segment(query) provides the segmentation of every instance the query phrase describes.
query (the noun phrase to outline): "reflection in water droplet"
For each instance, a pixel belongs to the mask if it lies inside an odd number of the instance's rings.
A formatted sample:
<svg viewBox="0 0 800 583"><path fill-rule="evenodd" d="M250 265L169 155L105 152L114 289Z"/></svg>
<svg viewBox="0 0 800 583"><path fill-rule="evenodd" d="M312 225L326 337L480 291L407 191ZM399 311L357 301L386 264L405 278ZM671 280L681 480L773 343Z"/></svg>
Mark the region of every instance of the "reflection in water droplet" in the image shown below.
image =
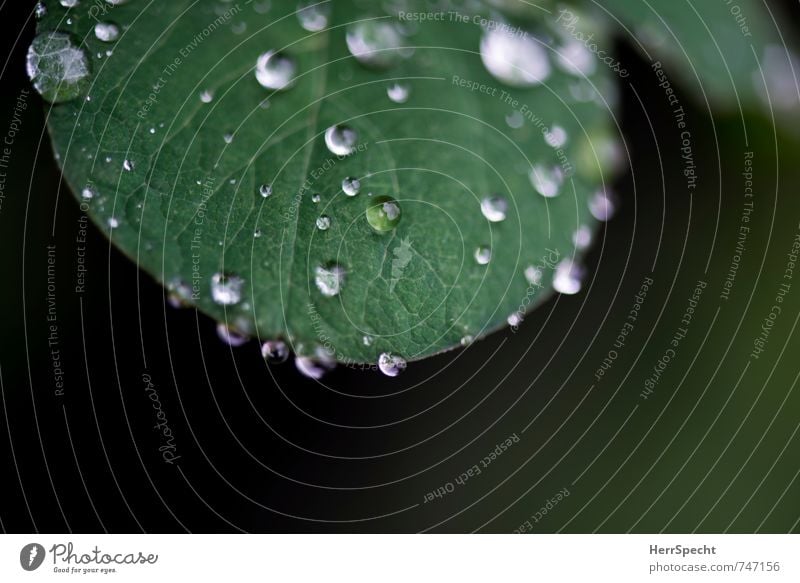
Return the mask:
<svg viewBox="0 0 800 583"><path fill-rule="evenodd" d="M476 261L480 265L485 265L489 263L491 259L492 254L491 249L487 246L480 246L475 250L474 257Z"/></svg>
<svg viewBox="0 0 800 583"><path fill-rule="evenodd" d="M317 266L315 269L315 283L320 292L327 297L332 297L337 296L340 292L345 280L346 270L338 265L335 264L327 266Z"/></svg>
<svg viewBox="0 0 800 583"><path fill-rule="evenodd" d="M368 67L387 68L397 64L402 58L400 47L402 43L402 37L395 24L384 20L367 20L351 24L347 27L346 40L349 51L360 63Z"/></svg>
<svg viewBox="0 0 800 583"><path fill-rule="evenodd" d="M272 186L269 184L262 184L259 188L259 193L263 198L267 198L268 197L272 194Z"/></svg>
<svg viewBox="0 0 800 583"><path fill-rule="evenodd" d="M297 64L294 58L274 50L271 50L264 53L258 58L255 70L255 74L259 84L268 89L277 90L284 90L290 88L294 83L297 73Z"/></svg>
<svg viewBox="0 0 800 583"><path fill-rule="evenodd" d="M261 353L266 362L270 364L279 364L285 362L289 356L289 348L285 342L278 340L264 342L261 348Z"/></svg>
<svg viewBox="0 0 800 583"><path fill-rule="evenodd" d="M99 22L95 24L94 32L97 39L104 42L112 42L117 40L119 36L119 28L116 24Z"/></svg>
<svg viewBox="0 0 800 583"><path fill-rule="evenodd" d="M559 166L555 166L549 167L537 164L531 170L529 176L532 184L538 193L545 197L550 198L557 196L564 181L564 176L563 172Z"/></svg>
<svg viewBox="0 0 800 583"><path fill-rule="evenodd" d="M396 377L406 369L407 365L406 360L399 356L384 352L379 356L378 365L379 370L385 375L391 377Z"/></svg>
<svg viewBox="0 0 800 583"><path fill-rule="evenodd" d="M392 102L400 104L404 103L408 100L410 93L410 88L407 84L395 83L387 88L387 95Z"/></svg>
<svg viewBox="0 0 800 583"><path fill-rule="evenodd" d="M249 341L248 337L230 328L222 323L218 323L216 329L217 334L220 340L232 347L238 347L243 345Z"/></svg>
<svg viewBox="0 0 800 583"><path fill-rule="evenodd" d="M401 217L401 209L399 203L391 197L387 196L378 196L369 201L369 205L366 210L366 216L368 224L376 231L382 233L393 230L399 222Z"/></svg>
<svg viewBox="0 0 800 583"><path fill-rule="evenodd" d="M481 211L485 218L491 222L500 222L505 220L508 208L508 204L505 198L498 196L485 197L481 202Z"/></svg>
<svg viewBox="0 0 800 583"><path fill-rule="evenodd" d="M342 181L342 189L344 193L348 196L356 196L360 191L361 184L359 178L347 177Z"/></svg>
<svg viewBox="0 0 800 583"><path fill-rule="evenodd" d="M309 0L298 4L297 17L303 29L310 32L316 32L324 29L328 26L331 10L331 3L325 3L320 0Z"/></svg>
<svg viewBox="0 0 800 583"><path fill-rule="evenodd" d="M584 273L583 268L570 259L563 259L556 267L553 282L553 288L558 292L563 294L572 295L577 293L581 290Z"/></svg>
<svg viewBox="0 0 800 583"><path fill-rule="evenodd" d="M537 85L543 82L548 78L551 69L547 53L543 47L530 35L511 34L501 29L493 28L484 31L480 44L480 54L484 65L494 77L510 86L519 87L527 87Z"/></svg>
<svg viewBox="0 0 800 583"><path fill-rule="evenodd" d="M331 224L331 220L329 216L325 215L322 215L316 219L316 226L319 230L324 231L329 229Z"/></svg>
<svg viewBox="0 0 800 583"><path fill-rule="evenodd" d="M357 131L345 125L336 125L328 128L325 133L325 143L330 152L338 156L347 156L351 154L355 151L358 139L358 135Z"/></svg>
<svg viewBox="0 0 800 583"><path fill-rule="evenodd" d="M45 100L55 103L64 102L75 98L85 93L89 85L90 66L86 53L74 42L68 34L59 32L46 32L35 37L28 50L26 61L27 73L34 87Z"/></svg>
<svg viewBox="0 0 800 583"><path fill-rule="evenodd" d="M232 305L241 301L244 284L244 280L240 277L236 275L229 275L221 273L216 273L212 276L211 283L212 300L219 305Z"/></svg>
<svg viewBox="0 0 800 583"><path fill-rule="evenodd" d="M589 201L589 209L593 217L600 221L608 221L613 217L616 211L616 204L612 196L608 195L605 190L597 190Z"/></svg>

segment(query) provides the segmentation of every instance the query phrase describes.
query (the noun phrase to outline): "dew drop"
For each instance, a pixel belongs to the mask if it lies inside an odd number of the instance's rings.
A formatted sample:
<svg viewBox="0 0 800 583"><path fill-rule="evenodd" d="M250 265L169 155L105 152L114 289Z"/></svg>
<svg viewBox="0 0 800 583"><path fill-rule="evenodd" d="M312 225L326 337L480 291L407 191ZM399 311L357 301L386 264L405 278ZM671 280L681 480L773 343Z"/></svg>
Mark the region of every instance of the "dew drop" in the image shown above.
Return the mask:
<svg viewBox="0 0 800 583"><path fill-rule="evenodd" d="M533 266L527 266L524 271L524 276L527 282L532 285L536 286L540 285L542 278L542 271L540 268Z"/></svg>
<svg viewBox="0 0 800 583"><path fill-rule="evenodd" d="M550 198L557 196L564 181L564 176L563 172L559 166L548 167L541 165L535 165L531 170L529 176L532 184L538 193L545 197Z"/></svg>
<svg viewBox="0 0 800 583"><path fill-rule="evenodd" d="M491 222L500 222L506 219L508 207L508 203L505 198L498 196L485 197L481 202L481 211L485 218Z"/></svg>
<svg viewBox="0 0 800 583"><path fill-rule="evenodd" d="M464 335L460 340L460 345L464 347L471 345L474 341L474 337L471 335Z"/></svg>
<svg viewBox="0 0 800 583"><path fill-rule="evenodd" d="M519 312L515 312L508 316L507 321L508 324L513 327L518 327L522 323L523 319L523 315Z"/></svg>
<svg viewBox="0 0 800 583"><path fill-rule="evenodd" d="M553 125L547 133L546 132L545 139L546 143L552 147L557 149L562 147L566 144L568 137L567 132L560 125Z"/></svg>
<svg viewBox="0 0 800 583"><path fill-rule="evenodd" d="M558 292L563 294L572 295L577 293L581 290L584 274L584 270L571 259L563 259L556 267L553 282L553 288Z"/></svg>
<svg viewBox="0 0 800 583"><path fill-rule="evenodd" d="M95 197L95 191L91 188L87 186L87 187L83 188L81 192L81 197L86 200L89 200Z"/></svg>
<svg viewBox="0 0 800 583"><path fill-rule="evenodd" d="M616 204L612 196L608 195L604 190L599 190L591 196L588 204L590 212L594 218L604 222L610 220L614 215L616 211Z"/></svg>
<svg viewBox="0 0 800 583"><path fill-rule="evenodd" d="M489 263L491 259L492 254L491 249L487 246L479 246L474 253L474 257L476 261L479 265L485 265Z"/></svg>
<svg viewBox="0 0 800 583"><path fill-rule="evenodd" d="M326 297L333 297L339 294L344 283L346 272L344 268L335 264L327 266L317 266L315 269L315 283L320 292Z"/></svg>
<svg viewBox="0 0 800 583"><path fill-rule="evenodd" d="M115 42L119 37L119 28L116 24L97 22L94 27L94 32L97 39L104 42Z"/></svg>
<svg viewBox="0 0 800 583"><path fill-rule="evenodd" d="M297 64L294 58L274 50L271 50L264 53L258 58L255 70L255 74L259 84L268 89L275 90L285 90L290 88L294 84L297 73Z"/></svg>
<svg viewBox="0 0 800 583"><path fill-rule="evenodd" d="M285 362L289 356L289 348L285 342L278 340L271 340L263 343L261 347L261 354L265 361L270 364L279 364Z"/></svg>
<svg viewBox="0 0 800 583"><path fill-rule="evenodd" d="M361 64L368 67L385 69L396 65L402 58L400 47L402 43L402 37L395 24L382 20L367 20L350 24L347 29L346 40L349 51Z"/></svg>
<svg viewBox="0 0 800 583"><path fill-rule="evenodd" d="M322 215L316 219L316 226L319 230L324 231L328 230L331 224L331 220L329 216L325 215Z"/></svg>
<svg viewBox="0 0 800 583"><path fill-rule="evenodd" d="M345 125L336 125L328 128L325 133L325 143L330 152L338 156L347 156L351 154L355 151L358 139L358 135L357 131Z"/></svg>
<svg viewBox="0 0 800 583"><path fill-rule="evenodd" d="M107 222L108 226L112 229L118 228L119 226L119 221L115 216L114 218L113 216L109 218Z"/></svg>
<svg viewBox="0 0 800 583"><path fill-rule="evenodd" d="M259 238L262 237L263 233L261 229L255 229L253 233L253 237L255 238Z"/></svg>
<svg viewBox="0 0 800 583"><path fill-rule="evenodd" d="M323 3L319 0L309 0L299 4L296 14L302 28L310 32L315 32L320 31L326 28L330 19L331 7L331 3Z"/></svg>
<svg viewBox="0 0 800 583"><path fill-rule="evenodd" d="M212 91L210 90L205 90L200 93L200 99L202 103L208 103L212 102L214 95Z"/></svg>
<svg viewBox="0 0 800 583"><path fill-rule="evenodd" d="M372 345L374 341L373 337L368 335L363 335L362 340L363 345L368 347Z"/></svg>
<svg viewBox="0 0 800 583"><path fill-rule="evenodd" d="M360 193L361 184L359 178L350 177L346 177L342 182L342 189L344 193L348 196L355 196Z"/></svg>
<svg viewBox="0 0 800 583"><path fill-rule="evenodd" d="M45 5L41 2L37 2L35 6L35 15L37 19L40 19L47 15L47 9Z"/></svg>
<svg viewBox="0 0 800 583"><path fill-rule="evenodd" d="M28 50L26 61L26 71L34 87L43 98L52 103L64 102L75 98L85 93L89 85L90 64L85 52L74 42L68 34L59 32L46 32L35 37Z"/></svg>
<svg viewBox="0 0 800 583"><path fill-rule="evenodd" d="M407 84L395 83L387 88L387 95L391 101L398 104L402 104L406 102L410 95L410 88Z"/></svg>
<svg viewBox="0 0 800 583"><path fill-rule="evenodd" d="M524 116L519 110L515 110L511 113L505 117L506 124L513 129L517 129L521 128L524 124Z"/></svg>
<svg viewBox="0 0 800 583"><path fill-rule="evenodd" d="M126 159L123 162L123 168L124 170L129 172L133 170L135 166L135 164L132 160Z"/></svg>
<svg viewBox="0 0 800 583"><path fill-rule="evenodd" d="M317 193L314 193L311 198L312 202L317 203L319 203L321 200L321 195Z"/></svg>
<svg viewBox="0 0 800 583"><path fill-rule="evenodd" d="M572 39L556 50L556 61L561 69L566 72L575 76L584 77L592 75L596 70L597 62L594 56L584 44L576 39Z"/></svg>
<svg viewBox="0 0 800 583"><path fill-rule="evenodd" d="M399 204L394 198L383 195L374 198L369 201L369 205L366 210L366 216L368 224L376 231L382 233L388 232L394 229L400 221L401 215L401 209Z"/></svg>
<svg viewBox="0 0 800 583"><path fill-rule="evenodd" d="M399 356L384 352L379 356L378 365L379 370L385 375L391 377L395 377L402 373L406 369L407 365L406 360Z"/></svg>
<svg viewBox="0 0 800 583"><path fill-rule="evenodd" d="M192 296L192 288L184 281L178 278L172 278L167 284L167 302L174 308L182 308L186 307L190 304L190 300Z"/></svg>
<svg viewBox="0 0 800 583"><path fill-rule="evenodd" d="M512 34L497 28L492 28L484 31L480 44L480 55L484 65L491 75L500 81L514 87L528 87L537 85L545 81L549 77L551 69L547 53L543 47L529 34L522 35Z"/></svg>
<svg viewBox="0 0 800 583"><path fill-rule="evenodd" d="M265 198L269 197L272 193L273 190L271 185L269 184L262 184L259 188L259 193L261 197Z"/></svg>
<svg viewBox="0 0 800 583"><path fill-rule="evenodd" d="M79 4L79 0L59 0L59 2L62 7L69 8L75 7Z"/></svg>
<svg viewBox="0 0 800 583"><path fill-rule="evenodd" d="M572 236L573 243L577 249L582 250L587 248L591 244L592 236L591 230L588 226L584 225L580 225L575 231Z"/></svg>
<svg viewBox="0 0 800 583"><path fill-rule="evenodd" d="M223 138L226 144L228 144L232 143L234 138L234 134L232 132L228 132L224 134Z"/></svg>
<svg viewBox="0 0 800 583"><path fill-rule="evenodd" d="M244 280L240 277L236 275L229 275L221 273L215 273L211 279L211 286L212 298L214 302L220 305L232 305L241 301L244 284Z"/></svg>
<svg viewBox="0 0 800 583"><path fill-rule="evenodd" d="M315 356L297 356L295 360L295 365L298 371L305 376L312 379L317 380L321 378L328 372L335 368L335 360L323 349L319 346L315 352Z"/></svg>
<svg viewBox="0 0 800 583"><path fill-rule="evenodd" d="M218 323L216 329L218 337L226 344L232 347L238 347L245 344L250 340L247 336L236 331L222 323Z"/></svg>

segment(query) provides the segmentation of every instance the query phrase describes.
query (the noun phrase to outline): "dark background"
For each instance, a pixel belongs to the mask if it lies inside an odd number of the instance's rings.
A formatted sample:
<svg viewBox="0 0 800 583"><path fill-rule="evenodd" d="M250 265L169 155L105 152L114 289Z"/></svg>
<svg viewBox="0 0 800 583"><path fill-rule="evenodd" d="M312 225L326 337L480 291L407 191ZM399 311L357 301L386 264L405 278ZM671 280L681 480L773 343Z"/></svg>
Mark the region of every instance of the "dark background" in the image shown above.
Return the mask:
<svg viewBox="0 0 800 583"><path fill-rule="evenodd" d="M502 331L465 349L416 363L397 380L372 372L339 368L319 383L300 376L291 363L268 368L254 342L234 350L218 341L213 322L191 310L166 306L163 289L89 227L86 294L73 293L80 209L60 177L45 130L46 108L27 81L23 59L36 25L26 9L0 4L3 52L0 133L5 134L20 91L29 89L21 130L15 137L0 215L2 274L0 278L0 467L3 482L0 527L6 532L373 531L511 532L529 519L533 532L798 532L800 515L800 459L797 325L800 284L796 279L760 360L749 359L753 341L770 309L800 220L798 142L786 124L777 131L767 112L710 112L686 95L679 95L690 122L702 188L690 199L686 194L673 119L646 63L621 40L618 56L632 73L630 86L622 87L621 114L633 170L619 179L620 213L605 227L588 258L590 278L581 295L556 297L527 317L519 332ZM747 247L729 302L718 299L735 246L742 208L744 151L753 150L756 200ZM650 398L640 398L644 382L668 346L698 279L708 283L687 335ZM597 383L594 374L609 350L645 277L654 279L636 326L609 372ZM63 395L56 394L48 326L47 245L56 245L55 296ZM164 462L143 374L152 378L181 456L173 465ZM513 433L520 440L480 473L441 498L425 503L425 496L469 469ZM566 487L569 493L536 522L531 517ZM796 32L795 23L786 23L784 34ZM797 2L784 3L796 18Z"/></svg>

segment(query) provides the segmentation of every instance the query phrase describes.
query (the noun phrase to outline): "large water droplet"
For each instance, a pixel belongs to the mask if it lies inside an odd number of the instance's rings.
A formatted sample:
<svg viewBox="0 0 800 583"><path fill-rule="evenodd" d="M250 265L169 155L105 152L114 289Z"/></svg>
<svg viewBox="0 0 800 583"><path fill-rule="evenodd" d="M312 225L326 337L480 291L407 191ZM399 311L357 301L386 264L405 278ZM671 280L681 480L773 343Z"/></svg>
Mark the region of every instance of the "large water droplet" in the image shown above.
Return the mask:
<svg viewBox="0 0 800 583"><path fill-rule="evenodd" d="M380 354L378 361L378 369L385 375L391 377L396 377L406 369L407 365L406 360L399 356L384 352L385 353Z"/></svg>
<svg viewBox="0 0 800 583"><path fill-rule="evenodd" d="M290 88L294 83L297 73L297 63L294 58L274 50L271 50L264 53L258 58L255 70L255 74L259 84L268 89L275 90L284 90Z"/></svg>
<svg viewBox="0 0 800 583"><path fill-rule="evenodd" d="M550 198L557 196L564 181L564 176L563 172L559 166L554 166L550 167L542 165L534 165L530 172L529 176L532 184L536 190L540 194L545 197Z"/></svg>
<svg viewBox="0 0 800 583"><path fill-rule="evenodd" d="M583 268L570 259L563 259L556 267L553 282L553 288L558 292L563 294L572 295L577 293L581 290L584 273Z"/></svg>
<svg viewBox="0 0 800 583"><path fill-rule="evenodd" d="M104 42L113 42L117 40L120 32L119 28L116 24L99 22L95 24L94 32L97 39Z"/></svg>
<svg viewBox="0 0 800 583"><path fill-rule="evenodd" d="M211 284L212 298L214 302L220 305L232 305L241 301L244 284L244 280L240 277L236 275L229 275L221 273L215 273L212 277Z"/></svg>
<svg viewBox="0 0 800 583"><path fill-rule="evenodd" d="M368 224L376 231L382 233L391 231L396 227L400 220L401 216L401 209L399 203L391 197L387 196L378 196L369 201L369 205L366 210L366 216Z"/></svg>
<svg viewBox="0 0 800 583"><path fill-rule="evenodd" d="M302 27L309 32L316 32L326 28L330 19L331 7L331 3L323 2L320 0L310 0L302 2L298 5L297 14L298 19Z"/></svg>
<svg viewBox="0 0 800 583"><path fill-rule="evenodd" d="M262 357L270 364L277 364L285 362L289 356L289 348L285 342L278 340L264 342L261 349Z"/></svg>
<svg viewBox="0 0 800 583"><path fill-rule="evenodd" d="M315 350L315 356L297 356L295 360L296 367L300 373L309 378L319 380L326 373L335 368L335 361L330 354L320 347Z"/></svg>
<svg viewBox="0 0 800 583"><path fill-rule="evenodd" d="M339 294L344 283L346 274L346 270L342 267L335 264L327 266L317 266L315 269L315 283L320 292L327 297L333 297Z"/></svg>
<svg viewBox="0 0 800 583"><path fill-rule="evenodd" d="M316 226L319 230L324 231L328 230L331 224L331 220L329 216L325 215L322 215L316 219Z"/></svg>
<svg viewBox="0 0 800 583"><path fill-rule="evenodd" d="M519 87L527 87L537 85L545 81L550 74L551 68L546 50L529 34L512 34L496 28L485 30L480 43L480 55L485 67L494 77L510 86Z"/></svg>
<svg viewBox="0 0 800 583"><path fill-rule="evenodd" d="M348 26L346 34L346 40L349 51L360 63L369 67L380 68L388 68L398 63L402 58L400 47L402 43L402 36L395 24L384 20L368 20L354 23Z"/></svg>
<svg viewBox="0 0 800 583"><path fill-rule="evenodd" d="M327 147L334 155L341 156L347 156L351 154L355 151L358 139L358 135L357 131L346 125L336 125L328 128L325 133L325 142Z"/></svg>
<svg viewBox="0 0 800 583"><path fill-rule="evenodd" d="M489 263L491 259L492 254L491 249L487 246L479 246L474 253L474 257L476 261L479 265L485 265Z"/></svg>
<svg viewBox="0 0 800 583"><path fill-rule="evenodd" d="M491 222L500 222L506 219L508 207L508 203L506 199L500 196L485 197L481 202L481 211L485 218Z"/></svg>
<svg viewBox="0 0 800 583"><path fill-rule="evenodd" d="M407 84L395 83L387 88L387 95L392 102L400 104L404 103L408 100L410 93L410 88Z"/></svg>
<svg viewBox="0 0 800 583"><path fill-rule="evenodd" d="M232 347L238 347L243 345L249 341L249 337L234 330L223 323L218 323L216 329L218 337L225 343Z"/></svg>
<svg viewBox="0 0 800 583"><path fill-rule="evenodd" d="M34 39L27 53L26 65L27 73L34 87L45 100L54 103L66 102L83 94L88 90L90 69L89 61L84 51L74 42L68 34L59 32L47 32L39 35Z"/></svg>
<svg viewBox="0 0 800 583"><path fill-rule="evenodd" d="M350 177L346 177L342 182L342 189L344 193L348 196L356 196L360 191L361 184L359 178Z"/></svg>

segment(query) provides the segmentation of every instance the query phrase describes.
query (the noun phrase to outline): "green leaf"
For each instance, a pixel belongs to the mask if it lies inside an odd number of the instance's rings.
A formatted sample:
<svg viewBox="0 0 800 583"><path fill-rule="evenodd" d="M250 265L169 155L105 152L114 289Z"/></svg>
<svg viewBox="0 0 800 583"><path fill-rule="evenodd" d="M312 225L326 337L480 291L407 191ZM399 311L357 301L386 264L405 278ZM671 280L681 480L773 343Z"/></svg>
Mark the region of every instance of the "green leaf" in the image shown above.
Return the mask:
<svg viewBox="0 0 800 583"><path fill-rule="evenodd" d="M300 355L315 355L321 346L341 362L376 362L382 352L417 360L504 326L509 315L529 309L551 293L556 266L560 265L558 288L574 294L580 255L595 227L607 199L602 189L618 152L610 109L615 91L609 71L598 62L590 78L561 70L555 52L568 38L540 46L550 73L544 84L514 88L489 74L481 59L481 15L422 21L375 12L374 2L334 3L325 29L307 32L288 3L187 1L150 3L134 0L115 7L84 2L68 11L51 1L39 31L64 30L86 49L91 61L91 86L86 97L53 106L49 120L53 143L67 180L90 216L128 256L183 299L236 330L263 339L286 338ZM253 72L260 54L273 50L273 80L297 70L291 86L275 92L261 85ZM377 44L396 40L411 49L376 53L370 63L361 63L350 54L358 39ZM96 22L117 24L121 33L115 42L101 42L92 31ZM401 212L384 205L382 218L374 208L379 196L394 198ZM526 85L526 73L511 69L503 73L514 86ZM342 191L342 182L355 177L361 188L353 197ZM522 31L507 29L504 38L525 38ZM538 188L551 198L538 194L530 178L535 167ZM552 22L542 21L540 32L553 29ZM368 208L380 228L369 225ZM529 62L534 72L543 62Z"/></svg>

